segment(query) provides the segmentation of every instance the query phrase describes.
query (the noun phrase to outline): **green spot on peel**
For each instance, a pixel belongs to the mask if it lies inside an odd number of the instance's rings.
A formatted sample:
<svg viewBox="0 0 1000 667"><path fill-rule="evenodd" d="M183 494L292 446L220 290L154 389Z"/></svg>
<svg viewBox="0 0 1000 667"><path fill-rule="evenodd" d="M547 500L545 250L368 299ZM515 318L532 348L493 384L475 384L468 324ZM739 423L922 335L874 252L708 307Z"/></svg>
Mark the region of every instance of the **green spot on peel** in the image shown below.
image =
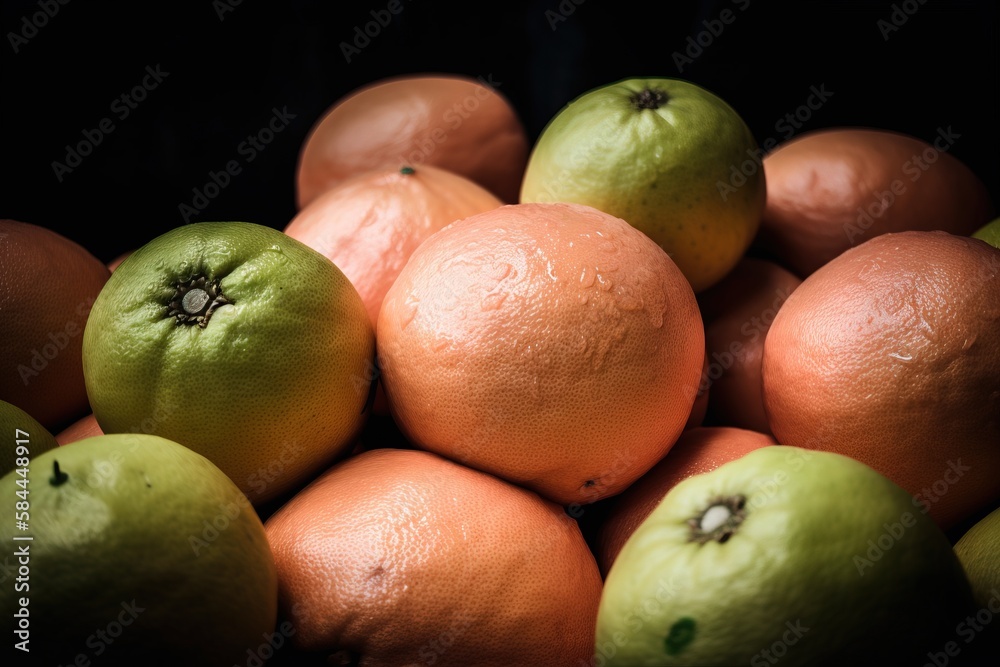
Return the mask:
<svg viewBox="0 0 1000 667"><path fill-rule="evenodd" d="M673 624L665 641L665 648L668 655L676 655L686 648L694 638L696 624L694 620L689 617L683 617Z"/></svg>
<svg viewBox="0 0 1000 667"><path fill-rule="evenodd" d="M400 169L400 173L404 175L410 175L415 173L415 169L411 167L407 166L405 166Z"/></svg>

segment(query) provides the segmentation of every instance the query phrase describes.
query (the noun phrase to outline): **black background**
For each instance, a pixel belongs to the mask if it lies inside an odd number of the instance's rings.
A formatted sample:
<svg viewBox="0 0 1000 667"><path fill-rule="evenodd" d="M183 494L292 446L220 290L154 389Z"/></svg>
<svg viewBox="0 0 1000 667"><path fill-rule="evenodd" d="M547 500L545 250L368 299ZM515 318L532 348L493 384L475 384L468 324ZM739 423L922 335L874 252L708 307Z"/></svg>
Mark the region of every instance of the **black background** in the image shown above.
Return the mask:
<svg viewBox="0 0 1000 667"><path fill-rule="evenodd" d="M195 220L244 220L281 228L295 215L294 175L298 152L314 121L341 96L380 78L404 73L445 72L490 77L519 113L531 140L563 105L588 89L635 75L685 77L717 93L741 112L759 141L786 139L781 119L805 102L813 85L834 94L796 132L839 125L861 125L905 132L930 141L947 126L960 135L950 150L981 176L1000 203L997 10L994 2L814 2L780 3L746 0L656 3L657 11L608 0L541 0L529 2L451 4L426 0L399 0L403 9L348 63L340 46L389 4L388 0L358 2L241 0L162 3L90 3L70 0L15 52L9 34L27 34L23 21L57 0L3 2L0 215L57 229L107 261L184 222L178 207L231 159L242 161L244 169ZM76 145L107 116L116 126L78 167L58 181L51 163L66 160L66 145ZM237 150L242 140L266 126L274 108L286 109L297 117L248 165ZM170 73L123 121L112 110L113 101L142 81L147 65ZM673 56L702 33L707 46L679 71ZM718 19L727 8L735 18L715 37L702 22ZM894 13L899 29L884 35L878 21L891 22Z"/></svg>

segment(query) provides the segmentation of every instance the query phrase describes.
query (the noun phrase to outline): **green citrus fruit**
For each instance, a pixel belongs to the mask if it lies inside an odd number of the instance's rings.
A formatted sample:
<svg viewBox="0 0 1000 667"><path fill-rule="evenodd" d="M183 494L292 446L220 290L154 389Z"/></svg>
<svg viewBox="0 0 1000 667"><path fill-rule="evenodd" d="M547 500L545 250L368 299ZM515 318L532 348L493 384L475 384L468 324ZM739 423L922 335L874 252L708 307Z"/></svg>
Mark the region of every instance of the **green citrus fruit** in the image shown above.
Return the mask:
<svg viewBox="0 0 1000 667"><path fill-rule="evenodd" d="M14 643L23 645L36 664L197 665L215 666L241 663L274 633L277 616L277 580L275 564L261 520L244 494L208 459L172 441L148 434L117 434L87 438L32 458L26 475L17 470L0 479L0 496L27 509L0 524L0 539L17 556L17 578L0 587L0 612L14 627Z"/></svg>
<svg viewBox="0 0 1000 667"><path fill-rule="evenodd" d="M175 228L136 250L117 268L95 302L83 338L83 363L87 390L96 419L105 433L145 432L158 434L202 453L222 469L258 505L308 480L348 449L365 422L373 368L374 334L360 295L346 277L327 257L277 230L248 222L203 222Z"/></svg>
<svg viewBox="0 0 1000 667"><path fill-rule="evenodd" d="M976 523L958 539L954 548L968 575L978 604L981 608L993 604L995 613L1000 613L1000 508L997 508Z"/></svg>
<svg viewBox="0 0 1000 667"><path fill-rule="evenodd" d="M971 236L984 241L995 247L1000 248L1000 218L996 218L975 231Z"/></svg>
<svg viewBox="0 0 1000 667"><path fill-rule="evenodd" d="M747 250L758 229L765 203L765 178L759 162L762 153L745 121L729 104L715 94L689 81L667 78L629 78L591 90L565 105L544 127L531 153L521 187L520 202L562 201L586 204L628 221L663 247L686 275L696 293L716 283L731 270Z"/></svg>
<svg viewBox="0 0 1000 667"><path fill-rule="evenodd" d="M49 431L30 415L15 405L0 400L0 453L0 477L19 467L18 462L25 463L30 459L59 446L56 439Z"/></svg>
<svg viewBox="0 0 1000 667"><path fill-rule="evenodd" d="M610 665L769 665L780 659L782 665L917 664L951 640L956 626L973 607L970 586L947 538L905 491L866 465L842 455L783 446L760 448L709 472L689 477L672 488L626 543L607 575L597 623L595 651Z"/></svg>

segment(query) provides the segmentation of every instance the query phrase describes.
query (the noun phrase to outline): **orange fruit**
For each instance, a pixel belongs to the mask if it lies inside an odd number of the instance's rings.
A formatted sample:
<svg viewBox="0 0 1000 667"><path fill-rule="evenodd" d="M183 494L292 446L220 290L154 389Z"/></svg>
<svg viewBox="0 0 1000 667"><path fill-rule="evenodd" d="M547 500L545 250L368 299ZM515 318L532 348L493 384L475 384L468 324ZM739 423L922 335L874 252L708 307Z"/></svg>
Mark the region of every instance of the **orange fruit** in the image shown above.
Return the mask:
<svg viewBox="0 0 1000 667"><path fill-rule="evenodd" d="M975 172L948 151L959 136L943 127L930 143L918 138L886 130L856 127L837 127L805 133L780 145L762 160L767 182L766 204L757 245L803 278L847 249L883 233L913 230L940 230L967 236L994 217L990 193Z"/></svg>
<svg viewBox="0 0 1000 667"><path fill-rule="evenodd" d="M802 281L795 275L773 262L746 256L719 284L698 296L705 327L708 352L708 370L703 373L701 386L711 387L707 418L711 424L732 426L770 433L761 395L761 366L765 337L780 307Z"/></svg>
<svg viewBox="0 0 1000 667"><path fill-rule="evenodd" d="M385 294L416 247L434 232L456 220L501 206L502 202L488 191L466 178L445 170L426 165L377 169L357 175L328 190L299 212L285 228L285 233L318 251L332 261L350 280L361 296L374 328Z"/></svg>
<svg viewBox="0 0 1000 667"><path fill-rule="evenodd" d="M296 188L298 205L300 210L327 189L360 172L384 167L395 168L428 164L460 174L479 184L507 203L516 202L527 160L529 145L524 127L510 102L497 88L503 82L446 74L414 74L378 80L355 90L338 100L315 122L301 148L297 167Z"/></svg>
<svg viewBox="0 0 1000 667"><path fill-rule="evenodd" d="M290 640L297 650L335 652L370 667L428 664L439 666L575 666L591 658L602 579L576 522L557 506L524 489L424 451L377 448L337 464L297 494L264 523L277 566L282 615L296 629Z"/></svg>
<svg viewBox="0 0 1000 667"><path fill-rule="evenodd" d="M105 435L92 412L78 420L55 435L56 440L60 446L91 437Z"/></svg>
<svg viewBox="0 0 1000 667"><path fill-rule="evenodd" d="M681 481L693 475L708 472L755 449L778 444L772 437L755 431L731 427L697 427L685 431L667 455L648 472L617 497L610 500L610 507L597 529L594 552L603 576L606 576L622 547L635 530L652 512L669 490Z"/></svg>
<svg viewBox="0 0 1000 667"><path fill-rule="evenodd" d="M106 265L109 271L112 272L135 250L129 250L120 254L110 261Z"/></svg>
<svg viewBox="0 0 1000 667"><path fill-rule="evenodd" d="M93 303L110 275L104 264L84 247L60 234L40 226L13 220L0 220L0 369L0 399L21 408L54 434L89 411L82 365L82 335Z"/></svg>
<svg viewBox="0 0 1000 667"><path fill-rule="evenodd" d="M393 416L408 439L417 446L526 486L561 504L591 502L620 492L658 461L678 437L692 410L704 356L704 333L694 294L682 272L656 243L623 220L584 205L565 203L510 204L457 222L429 237L414 253L387 294L378 321L377 344L385 390Z"/></svg>
<svg viewBox="0 0 1000 667"><path fill-rule="evenodd" d="M812 274L794 291L778 313L765 340L762 374L764 403L772 433L781 444L841 453L866 463L914 495L914 505L946 529L1000 497L1000 269L1000 251L982 241L943 232L915 231L883 234L849 250Z"/></svg>

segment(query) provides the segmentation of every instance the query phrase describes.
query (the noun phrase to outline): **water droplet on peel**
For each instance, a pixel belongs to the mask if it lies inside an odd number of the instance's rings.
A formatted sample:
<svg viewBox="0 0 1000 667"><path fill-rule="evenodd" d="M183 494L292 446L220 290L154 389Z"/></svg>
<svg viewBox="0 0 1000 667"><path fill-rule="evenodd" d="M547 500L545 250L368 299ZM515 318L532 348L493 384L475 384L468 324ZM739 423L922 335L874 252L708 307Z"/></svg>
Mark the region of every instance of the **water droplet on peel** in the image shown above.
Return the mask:
<svg viewBox="0 0 1000 667"><path fill-rule="evenodd" d="M581 304L582 305L586 305L589 301L589 296L588 294L584 292L579 295L579 300Z"/></svg>
<svg viewBox="0 0 1000 667"><path fill-rule="evenodd" d="M974 332L971 336L965 339L962 346L962 350L965 351L971 348L974 343L975 343L977 336Z"/></svg>
<svg viewBox="0 0 1000 667"><path fill-rule="evenodd" d="M913 359L912 355L905 353L898 353L894 352L889 354L890 357L901 361L908 362Z"/></svg>
<svg viewBox="0 0 1000 667"><path fill-rule="evenodd" d="M654 158L658 160L660 160L663 156L663 150L662 146L656 146L654 150Z"/></svg>
<svg viewBox="0 0 1000 667"><path fill-rule="evenodd" d="M493 294L488 294L481 300L481 308L487 311L499 309L502 305L507 296L506 293L491 293Z"/></svg>
<svg viewBox="0 0 1000 667"><path fill-rule="evenodd" d="M596 269L590 266L585 266L582 270L580 277L580 282L582 287L587 288L592 287L596 279L597 274Z"/></svg>

